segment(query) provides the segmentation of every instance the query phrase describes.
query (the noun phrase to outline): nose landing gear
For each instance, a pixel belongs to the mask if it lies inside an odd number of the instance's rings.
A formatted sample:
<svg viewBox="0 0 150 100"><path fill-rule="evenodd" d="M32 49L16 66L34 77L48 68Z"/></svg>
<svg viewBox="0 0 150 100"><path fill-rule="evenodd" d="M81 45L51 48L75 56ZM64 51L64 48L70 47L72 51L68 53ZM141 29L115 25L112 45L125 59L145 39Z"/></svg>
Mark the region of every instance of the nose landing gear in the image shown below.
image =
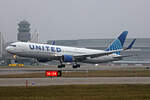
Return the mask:
<svg viewBox="0 0 150 100"><path fill-rule="evenodd" d="M62 64L58 65L58 68L64 68L65 66L65 64Z"/></svg>
<svg viewBox="0 0 150 100"><path fill-rule="evenodd" d="M64 68L65 67L65 63L64 65L60 59L60 65L58 65L58 68Z"/></svg>

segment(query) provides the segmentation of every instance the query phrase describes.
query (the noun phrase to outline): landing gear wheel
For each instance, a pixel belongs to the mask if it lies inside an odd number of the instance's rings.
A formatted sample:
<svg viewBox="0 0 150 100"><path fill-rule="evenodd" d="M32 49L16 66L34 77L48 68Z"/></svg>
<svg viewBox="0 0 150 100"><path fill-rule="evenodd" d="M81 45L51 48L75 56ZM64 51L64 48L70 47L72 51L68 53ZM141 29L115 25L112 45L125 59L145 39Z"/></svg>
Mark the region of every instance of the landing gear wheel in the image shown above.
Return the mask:
<svg viewBox="0 0 150 100"><path fill-rule="evenodd" d="M75 64L74 63L72 67L74 68L77 68L77 65Z"/></svg>
<svg viewBox="0 0 150 100"><path fill-rule="evenodd" d="M60 65L56 66L59 68L62 68L62 66Z"/></svg>
<svg viewBox="0 0 150 100"><path fill-rule="evenodd" d="M62 68L65 67L65 64L60 64L62 65L58 65L58 68Z"/></svg>
<svg viewBox="0 0 150 100"><path fill-rule="evenodd" d="M79 68L80 66L80 64L75 65Z"/></svg>
<svg viewBox="0 0 150 100"><path fill-rule="evenodd" d="M60 65L58 65L58 68L62 68L65 67L65 64L62 64L62 60L60 58Z"/></svg>
<svg viewBox="0 0 150 100"><path fill-rule="evenodd" d="M65 64L60 65L63 67L65 67Z"/></svg>
<svg viewBox="0 0 150 100"><path fill-rule="evenodd" d="M15 61L14 59L15 63L19 62L15 59Z"/></svg>
<svg viewBox="0 0 150 100"><path fill-rule="evenodd" d="M80 66L80 64L73 64L73 66L71 67L75 68L79 68Z"/></svg>

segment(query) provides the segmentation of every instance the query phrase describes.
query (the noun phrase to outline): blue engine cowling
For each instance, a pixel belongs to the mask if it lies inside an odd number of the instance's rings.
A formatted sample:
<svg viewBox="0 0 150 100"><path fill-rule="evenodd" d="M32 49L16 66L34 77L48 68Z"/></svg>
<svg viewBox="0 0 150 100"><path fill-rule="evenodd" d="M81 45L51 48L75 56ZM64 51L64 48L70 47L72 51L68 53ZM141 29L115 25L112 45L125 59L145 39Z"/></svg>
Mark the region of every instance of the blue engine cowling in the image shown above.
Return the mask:
<svg viewBox="0 0 150 100"><path fill-rule="evenodd" d="M74 57L71 55L63 55L62 58L63 62L73 62L74 61Z"/></svg>

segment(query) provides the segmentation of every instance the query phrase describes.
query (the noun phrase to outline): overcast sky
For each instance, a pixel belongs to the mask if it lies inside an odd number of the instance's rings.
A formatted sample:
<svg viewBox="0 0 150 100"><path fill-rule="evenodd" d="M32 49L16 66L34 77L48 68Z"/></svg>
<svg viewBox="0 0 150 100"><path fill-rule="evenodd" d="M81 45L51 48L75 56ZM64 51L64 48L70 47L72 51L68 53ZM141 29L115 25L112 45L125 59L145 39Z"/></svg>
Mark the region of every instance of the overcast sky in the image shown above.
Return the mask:
<svg viewBox="0 0 150 100"><path fill-rule="evenodd" d="M121 32L125 30L129 31L128 38L144 38L142 37L150 38L150 0L0 0L0 30L4 35L7 41L17 41L17 32L18 34L17 28L18 28L17 24L24 19L31 23L31 33L34 33L35 29L39 33L39 37L40 41L53 40L75 39L79 39L108 38L115 38Z"/></svg>

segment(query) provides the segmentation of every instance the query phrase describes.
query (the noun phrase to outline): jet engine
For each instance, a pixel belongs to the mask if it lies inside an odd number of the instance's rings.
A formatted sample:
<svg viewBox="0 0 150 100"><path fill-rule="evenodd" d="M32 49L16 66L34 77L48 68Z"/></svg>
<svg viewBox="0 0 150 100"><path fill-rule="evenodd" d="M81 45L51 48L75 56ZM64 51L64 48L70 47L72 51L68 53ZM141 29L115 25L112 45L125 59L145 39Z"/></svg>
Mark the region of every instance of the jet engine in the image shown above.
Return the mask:
<svg viewBox="0 0 150 100"><path fill-rule="evenodd" d="M63 55L62 57L62 61L65 62L73 62L74 61L74 57L71 55Z"/></svg>

